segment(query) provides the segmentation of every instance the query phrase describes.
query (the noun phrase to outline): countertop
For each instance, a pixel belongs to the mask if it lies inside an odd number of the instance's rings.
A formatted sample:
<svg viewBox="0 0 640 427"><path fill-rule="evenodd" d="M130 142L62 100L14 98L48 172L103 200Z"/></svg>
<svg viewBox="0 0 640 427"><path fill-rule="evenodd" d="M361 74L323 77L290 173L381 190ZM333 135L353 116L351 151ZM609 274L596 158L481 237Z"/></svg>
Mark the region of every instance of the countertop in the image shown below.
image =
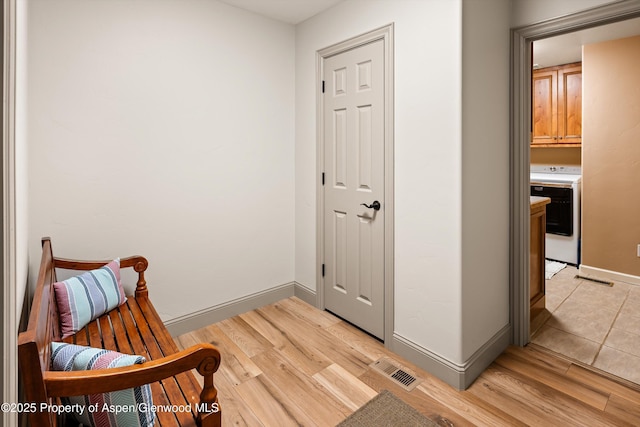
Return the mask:
<svg viewBox="0 0 640 427"><path fill-rule="evenodd" d="M530 207L531 211L537 210L542 208L548 204L549 204L551 200L549 197L531 196L530 197Z"/></svg>

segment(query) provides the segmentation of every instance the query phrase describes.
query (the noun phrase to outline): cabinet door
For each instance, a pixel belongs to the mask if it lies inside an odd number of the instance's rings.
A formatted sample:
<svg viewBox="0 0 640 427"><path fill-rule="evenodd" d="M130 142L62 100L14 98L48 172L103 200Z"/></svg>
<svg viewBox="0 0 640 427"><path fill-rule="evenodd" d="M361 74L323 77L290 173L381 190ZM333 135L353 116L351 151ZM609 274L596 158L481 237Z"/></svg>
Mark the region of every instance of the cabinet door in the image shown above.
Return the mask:
<svg viewBox="0 0 640 427"><path fill-rule="evenodd" d="M545 291L546 284L545 279L545 254L546 220L546 205L541 208L531 212L530 223L530 320L533 320L538 314L544 310L546 302Z"/></svg>
<svg viewBox="0 0 640 427"><path fill-rule="evenodd" d="M533 103L532 108L533 117L532 130L532 144L546 144L555 143L557 140L557 70L538 70L533 72L532 89L532 99Z"/></svg>
<svg viewBox="0 0 640 427"><path fill-rule="evenodd" d="M558 143L581 143L582 104L582 79L581 66L564 67L558 70Z"/></svg>

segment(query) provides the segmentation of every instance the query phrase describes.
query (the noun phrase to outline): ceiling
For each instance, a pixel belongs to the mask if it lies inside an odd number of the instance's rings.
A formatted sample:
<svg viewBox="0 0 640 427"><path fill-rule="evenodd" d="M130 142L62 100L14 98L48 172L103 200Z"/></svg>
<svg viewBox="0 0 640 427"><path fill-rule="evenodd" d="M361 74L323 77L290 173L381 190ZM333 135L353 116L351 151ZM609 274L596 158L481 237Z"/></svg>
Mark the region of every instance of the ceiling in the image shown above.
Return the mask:
<svg viewBox="0 0 640 427"><path fill-rule="evenodd" d="M220 0L223 2L233 6L259 14L273 19L294 25L299 23L327 9L344 0Z"/></svg>
<svg viewBox="0 0 640 427"><path fill-rule="evenodd" d="M534 68L539 68L582 61L582 45L628 37L636 35L640 35L640 18L636 18L628 20L592 28L536 41L533 44L533 57Z"/></svg>
<svg viewBox="0 0 640 427"><path fill-rule="evenodd" d="M582 61L582 45L632 36L640 34L640 17L616 23L601 26L540 40L534 42L534 64L538 64L537 68L563 64ZM345 0L219 0L230 5L290 24L295 25L313 16L330 8Z"/></svg>

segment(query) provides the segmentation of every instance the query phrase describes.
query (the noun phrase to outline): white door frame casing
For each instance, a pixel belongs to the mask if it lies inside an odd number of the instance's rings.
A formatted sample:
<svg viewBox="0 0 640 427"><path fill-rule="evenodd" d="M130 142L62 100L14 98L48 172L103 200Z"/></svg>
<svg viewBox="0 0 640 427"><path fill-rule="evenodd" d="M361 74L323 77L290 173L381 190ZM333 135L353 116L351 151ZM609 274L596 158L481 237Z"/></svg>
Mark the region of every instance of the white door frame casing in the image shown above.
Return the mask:
<svg viewBox="0 0 640 427"><path fill-rule="evenodd" d="M2 198L3 221L2 226L2 244L0 265L4 284L0 300L3 307L0 321L2 346L2 363L0 399L3 403L18 403L18 382L17 335L18 329L16 292L17 294L16 277L17 266L16 249L16 194L15 181L16 177L15 152L15 118L16 108L15 104L16 76L16 0L4 1L2 8L2 91L2 158L2 175L0 179ZM0 417L1 425L16 425L18 418L17 413L4 410Z"/></svg>
<svg viewBox="0 0 640 427"><path fill-rule="evenodd" d="M513 334L511 343L524 347L529 341L530 326L529 317L529 268L530 222L529 210L530 202L529 153L531 105L531 57L533 41L588 28L620 21L640 16L640 0L627 0L597 7L569 15L514 29L511 33L511 147L511 184L510 188L511 206L511 253L510 268L511 289L510 314Z"/></svg>
<svg viewBox="0 0 640 427"><path fill-rule="evenodd" d="M324 279L322 270L324 251L324 222L323 218L324 204L324 188L323 184L324 158L324 105L322 89L322 83L324 72L324 60L329 57L377 40L382 40L384 48L384 115L385 119L384 128L384 193L384 207L385 211L384 222L384 326L384 340L386 347L390 346L394 328L394 205L393 201L394 179L394 85L394 66L393 43L394 23L385 26L322 49L316 52L316 156L317 160L316 201L316 306L321 309L325 309L324 292Z"/></svg>

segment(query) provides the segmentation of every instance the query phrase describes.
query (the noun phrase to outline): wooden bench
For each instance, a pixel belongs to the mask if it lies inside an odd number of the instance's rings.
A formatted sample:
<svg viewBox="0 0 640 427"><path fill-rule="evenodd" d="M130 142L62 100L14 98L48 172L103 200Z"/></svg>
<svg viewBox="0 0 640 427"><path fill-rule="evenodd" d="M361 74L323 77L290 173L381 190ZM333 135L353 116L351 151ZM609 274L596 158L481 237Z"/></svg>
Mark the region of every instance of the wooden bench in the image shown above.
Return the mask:
<svg viewBox="0 0 640 427"><path fill-rule="evenodd" d="M80 396L107 392L150 384L154 406L181 408L176 411L160 409L156 413L156 426L197 426L205 427L221 425L221 413L213 380L220 363L220 354L217 348L207 343L196 345L182 351L178 349L150 301L144 276L148 263L144 257L136 256L120 259L120 269L133 268L138 274L135 296L128 297L126 303L96 319L74 335L61 340L59 320L53 285L56 281L56 269L91 270L101 267L109 262L68 260L54 257L49 238L44 238L42 258L27 329L19 335L19 360L26 400L36 411L29 414L32 426L57 426L61 420L53 412L39 410L42 404L59 404L61 396ZM58 372L50 370L50 345L51 341L61 341L144 356L148 362L127 367L86 371ZM194 369L202 376L204 386L200 386L193 373Z"/></svg>

